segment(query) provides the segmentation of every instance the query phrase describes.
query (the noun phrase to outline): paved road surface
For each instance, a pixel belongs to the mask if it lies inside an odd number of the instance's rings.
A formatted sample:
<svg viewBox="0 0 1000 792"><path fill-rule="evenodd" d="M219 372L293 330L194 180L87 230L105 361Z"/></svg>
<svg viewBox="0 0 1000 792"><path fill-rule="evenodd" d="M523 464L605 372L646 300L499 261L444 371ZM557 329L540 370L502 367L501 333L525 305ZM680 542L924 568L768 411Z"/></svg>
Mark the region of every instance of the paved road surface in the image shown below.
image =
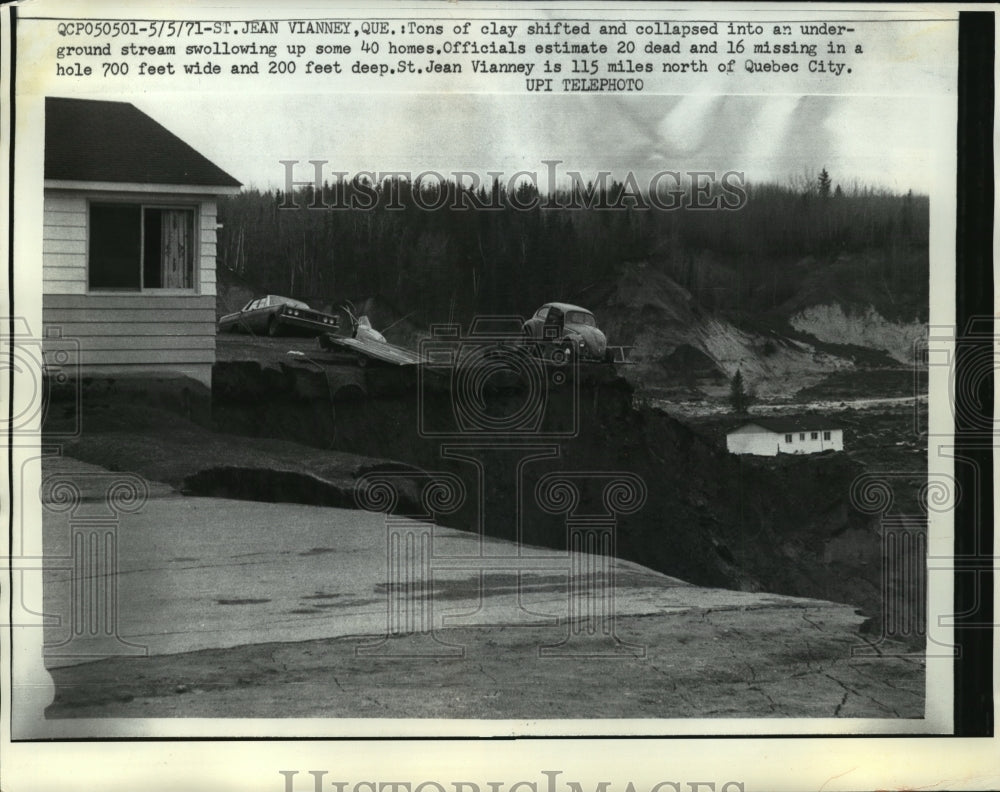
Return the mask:
<svg viewBox="0 0 1000 792"><path fill-rule="evenodd" d="M571 591L576 592L578 616L627 615L679 613L696 608L726 609L811 602L788 597L699 588L626 561L615 561L606 575L594 566L595 557L530 547L519 550L512 543L415 521L394 521L391 534L404 543L429 538L429 559L407 561L405 548L393 556L396 577L389 580L389 531L384 514L342 509L182 496L156 484L139 512L122 515L113 530L117 538L118 636L154 655L247 644L386 633L485 624L533 624L553 643L565 634ZM76 513L45 511L45 552L49 558L70 558L71 521L103 510L103 490L115 475L93 475L99 468L79 466L85 500ZM71 565L47 574L44 611L65 616L60 626L47 629L46 644L63 643L73 635ZM50 654L49 667L92 660L93 642L75 641ZM614 577L614 610L604 599L612 573ZM120 646L107 640L105 652L115 655ZM136 650L122 645L121 654L131 655ZM74 470L74 463L62 461L63 469Z"/></svg>
<svg viewBox="0 0 1000 792"><path fill-rule="evenodd" d="M133 733L116 718L326 718L325 734L344 718L557 718L842 717L917 718L923 711L923 663L918 659L852 658L861 619L850 606L805 599L697 587L621 560L603 571L591 556L516 546L414 521L387 523L381 514L299 505L184 497L156 484L142 507L109 527L81 521L105 510L104 487L118 475L63 459L56 467L76 483L82 498L74 510L53 511L59 499L51 494L43 526L48 559L65 558L67 568L46 573L45 612L62 616L61 626L46 628L47 657L57 690L47 715L53 728L74 718L112 718L86 722L85 736ZM70 640L74 628L106 627L90 604L104 596L102 575L87 577L84 593L71 596L71 537L117 537L117 637ZM399 553L386 551L390 535L401 542ZM109 555L86 562L99 571ZM248 720L240 728L248 734L260 732ZM168 733L187 734L183 720ZM613 576L613 611L606 583ZM408 546L420 560L406 564Z"/></svg>

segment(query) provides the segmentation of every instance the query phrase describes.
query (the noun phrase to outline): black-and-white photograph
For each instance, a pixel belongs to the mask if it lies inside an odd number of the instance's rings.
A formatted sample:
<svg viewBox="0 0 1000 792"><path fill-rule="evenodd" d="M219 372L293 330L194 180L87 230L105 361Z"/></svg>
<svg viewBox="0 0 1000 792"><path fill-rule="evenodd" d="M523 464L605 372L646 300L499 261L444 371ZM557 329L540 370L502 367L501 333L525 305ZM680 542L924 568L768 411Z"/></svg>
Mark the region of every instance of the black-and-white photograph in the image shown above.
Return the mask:
<svg viewBox="0 0 1000 792"><path fill-rule="evenodd" d="M955 605L957 569L987 569L992 543L975 546L961 567L959 504L992 497L966 483L984 470L954 449L957 430L993 445L991 354L957 378L962 345L992 338L992 318L956 316L956 199L960 16L939 6L847 9L697 7L433 3L269 8L249 5L85 9L52 0L7 10L3 40L17 45L3 64L12 168L9 323L4 345L10 478L10 740L99 740L216 739L955 735L957 619L989 626ZM347 789L332 766L282 763L255 780L260 789ZM869 757L863 776L828 781L826 789L897 788L914 768L884 777ZM552 765L538 766L522 784L583 792ZM712 789L759 789L721 764ZM660 770L640 774L685 790L691 782Z"/></svg>

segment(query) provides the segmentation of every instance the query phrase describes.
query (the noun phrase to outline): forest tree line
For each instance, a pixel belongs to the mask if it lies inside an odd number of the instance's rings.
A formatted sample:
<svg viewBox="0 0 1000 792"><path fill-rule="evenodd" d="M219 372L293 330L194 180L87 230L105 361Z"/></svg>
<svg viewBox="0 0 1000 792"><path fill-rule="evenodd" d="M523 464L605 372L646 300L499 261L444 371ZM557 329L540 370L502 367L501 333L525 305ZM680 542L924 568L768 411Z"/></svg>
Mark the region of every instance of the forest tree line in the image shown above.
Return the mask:
<svg viewBox="0 0 1000 792"><path fill-rule="evenodd" d="M360 185L348 182L325 186L319 196L308 186L289 194L248 190L219 202L219 265L237 274L256 290L295 297L319 306L379 295L419 322L464 321L477 313L527 314L546 300L572 300L599 284L612 282L622 263L641 260L662 269L714 310L766 311L774 308L796 288L792 264L808 256L821 266L839 256L865 254L877 263L864 271L873 291L912 290L914 282L926 281L929 198L858 186L835 187L824 169L819 177L798 185L745 184L745 205L738 209L639 209L622 200L623 184L612 180L582 196L563 191L541 197L530 182L515 186L512 193L500 182L463 196L467 188L448 181L422 185L399 180ZM696 270L707 252L715 262L711 289L699 291L700 275ZM349 205L352 189L362 192L371 209L310 209L318 204ZM429 204L467 208L427 210Z"/></svg>

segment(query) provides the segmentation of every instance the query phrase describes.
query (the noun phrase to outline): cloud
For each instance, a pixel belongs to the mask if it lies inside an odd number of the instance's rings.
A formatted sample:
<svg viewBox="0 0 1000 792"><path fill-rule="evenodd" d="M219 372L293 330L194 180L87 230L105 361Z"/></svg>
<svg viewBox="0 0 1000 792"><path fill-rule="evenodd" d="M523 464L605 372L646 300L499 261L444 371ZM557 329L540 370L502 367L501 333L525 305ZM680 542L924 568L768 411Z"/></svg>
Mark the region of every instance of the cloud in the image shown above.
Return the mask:
<svg viewBox="0 0 1000 792"><path fill-rule="evenodd" d="M690 95L681 97L661 121L658 127L664 149L674 155L696 155L705 145L715 132L710 122L715 110L724 98L716 95Z"/></svg>
<svg viewBox="0 0 1000 792"><path fill-rule="evenodd" d="M283 186L285 171L279 159L300 160L304 179L312 175L307 159L327 159L329 171L388 170L474 170L486 178L487 170L500 170L509 175L520 169L544 171L543 159L559 159L561 168L587 172L632 170L648 175L657 170L741 170L753 181L786 181L826 167L837 182L927 191L924 177L939 133L927 131L937 117L947 118L940 102L915 102L909 97L804 95L635 95L381 94L266 94L135 97L133 102L242 181L262 188Z"/></svg>

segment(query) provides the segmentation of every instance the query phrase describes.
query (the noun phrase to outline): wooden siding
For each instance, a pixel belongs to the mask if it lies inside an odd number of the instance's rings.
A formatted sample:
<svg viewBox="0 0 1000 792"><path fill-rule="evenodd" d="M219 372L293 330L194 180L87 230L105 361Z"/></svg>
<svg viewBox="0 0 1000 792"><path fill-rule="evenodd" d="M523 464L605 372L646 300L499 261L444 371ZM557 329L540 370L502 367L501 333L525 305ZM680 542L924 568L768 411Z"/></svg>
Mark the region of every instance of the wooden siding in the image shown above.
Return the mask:
<svg viewBox="0 0 1000 792"><path fill-rule="evenodd" d="M43 294L44 337L48 340L56 331L59 338L44 342L46 351L71 350L74 357L66 367L71 371L78 366L81 374L144 372L154 374L185 373L210 386L212 366L215 360L215 298L207 295L178 296L86 294L81 295Z"/></svg>
<svg viewBox="0 0 1000 792"><path fill-rule="evenodd" d="M43 294L87 294L87 200L83 194L55 195L47 191L44 200L43 233L42 251L43 255Z"/></svg>
<svg viewBox="0 0 1000 792"><path fill-rule="evenodd" d="M45 190L43 234L43 320L46 334L57 332L61 339L46 343L46 352L69 348L75 353L68 369L79 367L80 374L111 375L122 373L184 374L211 386L211 368L215 361L216 227L216 202L202 196ZM87 280L88 234L88 200L197 205L197 288L189 292L89 292Z"/></svg>
<svg viewBox="0 0 1000 792"><path fill-rule="evenodd" d="M216 230L217 220L217 210L215 201L201 201L199 214L200 220L199 238L200 242L199 281L199 290L202 295L216 296L216 266L217 244Z"/></svg>

